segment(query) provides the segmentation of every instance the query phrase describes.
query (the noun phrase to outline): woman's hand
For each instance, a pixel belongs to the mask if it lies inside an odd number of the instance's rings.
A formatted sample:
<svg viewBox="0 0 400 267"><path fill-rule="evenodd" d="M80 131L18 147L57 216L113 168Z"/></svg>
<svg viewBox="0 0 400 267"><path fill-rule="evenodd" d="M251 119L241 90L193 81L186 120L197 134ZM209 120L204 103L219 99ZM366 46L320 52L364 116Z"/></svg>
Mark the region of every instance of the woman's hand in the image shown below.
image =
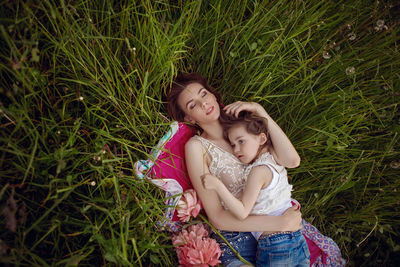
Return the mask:
<svg viewBox="0 0 400 267"><path fill-rule="evenodd" d="M282 216L285 218L285 222L286 222L284 229L281 231L296 231L301 229L302 227L301 223L302 219L300 210L298 205L294 205L286 210L283 214Z"/></svg>
<svg viewBox="0 0 400 267"><path fill-rule="evenodd" d="M259 104L255 102L246 102L238 101L224 107L223 110L228 114L233 115L238 118L239 113L244 110L247 111L251 112L259 116L264 117L268 117L268 114L263 107Z"/></svg>

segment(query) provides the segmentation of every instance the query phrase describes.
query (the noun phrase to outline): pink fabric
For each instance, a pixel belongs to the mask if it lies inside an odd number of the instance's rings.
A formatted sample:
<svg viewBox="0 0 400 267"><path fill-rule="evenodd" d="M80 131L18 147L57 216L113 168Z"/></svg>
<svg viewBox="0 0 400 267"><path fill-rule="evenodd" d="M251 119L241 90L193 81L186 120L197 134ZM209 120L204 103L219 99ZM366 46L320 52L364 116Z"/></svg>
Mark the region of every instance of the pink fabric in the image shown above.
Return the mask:
<svg viewBox="0 0 400 267"><path fill-rule="evenodd" d="M151 170L151 177L155 179L160 178L166 178L175 179L182 187L183 191L193 188L187 173L187 169L184 163L185 153L184 147L186 142L195 134L194 130L188 126L182 123L179 123L179 129L170 139L164 146L163 151L156 160L154 165ZM177 216L177 212L175 212L172 220L175 221L180 220Z"/></svg>
<svg viewBox="0 0 400 267"><path fill-rule="evenodd" d="M304 236L306 240L309 250L311 256L310 257L310 265L312 265L316 260L319 256L324 256L322 252L318 246L311 240L308 237Z"/></svg>

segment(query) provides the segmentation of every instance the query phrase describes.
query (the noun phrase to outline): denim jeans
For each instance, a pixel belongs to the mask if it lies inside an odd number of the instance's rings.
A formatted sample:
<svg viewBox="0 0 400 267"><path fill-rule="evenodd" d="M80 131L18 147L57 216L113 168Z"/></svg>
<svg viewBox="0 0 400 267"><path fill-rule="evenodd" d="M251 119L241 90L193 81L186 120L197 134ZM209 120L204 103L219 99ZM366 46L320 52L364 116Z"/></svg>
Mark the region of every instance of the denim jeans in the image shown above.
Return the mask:
<svg viewBox="0 0 400 267"><path fill-rule="evenodd" d="M257 241L251 233L252 232L238 232L224 231L220 231L220 232L232 246L242 257L253 264L256 264L256 259ZM211 237L217 240L220 245L222 252L221 256L219 259L224 266L229 267L236 267L241 266L246 264L240 261L237 257L225 242L216 234L212 233Z"/></svg>
<svg viewBox="0 0 400 267"><path fill-rule="evenodd" d="M281 267L285 266L290 267L310 267L310 253L305 239L302 234L301 230L294 232L277 234L270 236L267 235L259 237L257 251L256 266L274 266Z"/></svg>

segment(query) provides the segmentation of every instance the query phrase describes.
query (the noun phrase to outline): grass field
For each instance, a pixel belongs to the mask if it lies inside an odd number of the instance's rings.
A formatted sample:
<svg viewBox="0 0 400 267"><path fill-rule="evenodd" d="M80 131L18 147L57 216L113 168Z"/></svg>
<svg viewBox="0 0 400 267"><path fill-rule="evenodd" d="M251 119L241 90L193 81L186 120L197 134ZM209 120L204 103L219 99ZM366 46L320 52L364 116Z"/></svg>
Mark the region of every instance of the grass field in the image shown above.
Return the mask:
<svg viewBox="0 0 400 267"><path fill-rule="evenodd" d="M225 103L241 100L260 102L289 136L302 158L301 167L289 170L290 181L294 186L294 197L302 203L303 217L337 242L350 266L396 266L400 260L400 153L399 145L400 121L399 105L400 101L400 4L396 1L300 1L296 0L256 1L151 1L147 0L137 1L25 1L3 0L0 4L0 96L0 263L10 266L108 265L145 266L177 266L177 261L168 233L156 231L154 227L164 208L163 193L147 182L136 178L133 171L134 161L146 158L152 147L168 128L163 96L177 72L200 72L223 94Z"/></svg>

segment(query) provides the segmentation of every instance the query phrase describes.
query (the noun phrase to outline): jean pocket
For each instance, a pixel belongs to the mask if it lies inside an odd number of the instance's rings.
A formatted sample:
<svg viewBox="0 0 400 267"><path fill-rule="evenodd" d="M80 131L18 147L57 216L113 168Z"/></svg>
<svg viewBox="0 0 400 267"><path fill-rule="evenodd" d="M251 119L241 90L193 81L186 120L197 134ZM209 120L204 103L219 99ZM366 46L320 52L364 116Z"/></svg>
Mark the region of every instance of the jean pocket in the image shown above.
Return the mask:
<svg viewBox="0 0 400 267"><path fill-rule="evenodd" d="M269 266L290 267L291 265L291 260L290 253L288 252L280 252L282 253L275 252L271 252L273 253L268 253L269 262Z"/></svg>

